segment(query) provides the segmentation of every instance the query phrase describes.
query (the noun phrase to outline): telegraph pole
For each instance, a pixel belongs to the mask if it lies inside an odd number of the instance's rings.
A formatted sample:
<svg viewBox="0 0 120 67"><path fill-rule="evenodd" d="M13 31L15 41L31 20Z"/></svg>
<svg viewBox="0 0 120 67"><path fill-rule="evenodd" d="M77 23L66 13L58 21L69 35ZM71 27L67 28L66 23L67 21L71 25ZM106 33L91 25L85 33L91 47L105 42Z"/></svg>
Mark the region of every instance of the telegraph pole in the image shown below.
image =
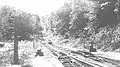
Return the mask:
<svg viewBox="0 0 120 67"><path fill-rule="evenodd" d="M14 31L14 64L17 65L19 64L18 53L18 36L17 33L18 35L17 31L18 29L17 26L19 25L17 25L19 21L18 22L18 17L16 15L14 22L15 22Z"/></svg>

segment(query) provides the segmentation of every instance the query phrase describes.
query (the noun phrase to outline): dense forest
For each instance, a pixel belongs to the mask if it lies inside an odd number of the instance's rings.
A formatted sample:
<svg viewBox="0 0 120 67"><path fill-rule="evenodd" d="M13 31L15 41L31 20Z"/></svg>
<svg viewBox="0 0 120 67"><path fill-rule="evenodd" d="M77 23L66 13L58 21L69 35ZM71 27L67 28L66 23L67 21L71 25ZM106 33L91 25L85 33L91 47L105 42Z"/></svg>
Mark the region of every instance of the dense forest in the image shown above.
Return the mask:
<svg viewBox="0 0 120 67"><path fill-rule="evenodd" d="M74 48L86 47L90 44L92 43L98 49L105 51L119 51L120 46L119 43L120 42L119 37L119 27L120 29L119 22L119 8L120 8L119 4L119 0L73 0L75 1L70 1L65 3L64 6L59 9L55 12L54 12L47 16L41 17L41 23L43 23L44 32L52 36L47 36L49 37L47 38L52 37L56 45L59 44L64 44L66 45L76 47ZM56 41L56 43L54 39L58 39Z"/></svg>
<svg viewBox="0 0 120 67"><path fill-rule="evenodd" d="M7 42L15 42L15 44L18 44L18 42L23 41L52 41L54 45L65 46L67 46L73 48L79 49L83 48L84 49L88 49L89 45L92 44L96 49L104 51L111 51L120 52L120 15L119 17L120 11L120 4L119 0L70 0L66 2L65 1L64 6L63 6L56 11L51 13L48 15L44 16L40 16L33 14L29 13L14 9L13 7L8 6L4 6L0 8L0 41ZM14 49L16 49L15 46Z"/></svg>

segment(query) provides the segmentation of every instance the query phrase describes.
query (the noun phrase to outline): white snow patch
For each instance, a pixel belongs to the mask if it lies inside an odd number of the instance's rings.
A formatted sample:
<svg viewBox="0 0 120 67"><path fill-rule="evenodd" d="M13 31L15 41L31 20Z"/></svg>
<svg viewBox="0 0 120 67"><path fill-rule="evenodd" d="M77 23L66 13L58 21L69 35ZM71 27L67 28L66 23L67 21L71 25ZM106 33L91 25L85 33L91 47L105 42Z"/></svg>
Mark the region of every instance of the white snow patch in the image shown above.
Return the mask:
<svg viewBox="0 0 120 67"><path fill-rule="evenodd" d="M3 51L7 51L11 49L9 48L0 48L1 53Z"/></svg>
<svg viewBox="0 0 120 67"><path fill-rule="evenodd" d="M117 60L120 60L120 53L112 52L105 52L99 51L95 53L94 54L105 57Z"/></svg>
<svg viewBox="0 0 120 67"><path fill-rule="evenodd" d="M37 58L33 59L32 63L33 67L65 67L62 65L63 64L59 62L56 58L52 57L38 57L40 56L36 57Z"/></svg>

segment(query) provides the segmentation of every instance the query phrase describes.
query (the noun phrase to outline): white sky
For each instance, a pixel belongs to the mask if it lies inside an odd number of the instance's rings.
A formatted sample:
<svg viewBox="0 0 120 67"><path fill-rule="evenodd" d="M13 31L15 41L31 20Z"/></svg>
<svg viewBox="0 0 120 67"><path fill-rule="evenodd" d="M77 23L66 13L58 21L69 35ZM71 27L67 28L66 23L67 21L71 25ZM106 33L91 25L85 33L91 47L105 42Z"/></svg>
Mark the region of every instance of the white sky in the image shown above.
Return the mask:
<svg viewBox="0 0 120 67"><path fill-rule="evenodd" d="M37 15L41 16L45 15L51 12L56 10L63 5L65 0L1 0L0 3L0 7L4 5L8 5L9 6L14 7L22 11L24 11L30 13L39 14Z"/></svg>

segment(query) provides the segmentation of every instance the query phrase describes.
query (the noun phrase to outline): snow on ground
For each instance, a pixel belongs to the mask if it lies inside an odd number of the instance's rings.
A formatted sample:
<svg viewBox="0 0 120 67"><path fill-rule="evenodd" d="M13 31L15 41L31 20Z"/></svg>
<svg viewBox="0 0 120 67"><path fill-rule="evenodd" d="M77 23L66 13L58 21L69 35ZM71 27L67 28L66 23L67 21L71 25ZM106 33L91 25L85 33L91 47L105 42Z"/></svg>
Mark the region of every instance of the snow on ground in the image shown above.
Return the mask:
<svg viewBox="0 0 120 67"><path fill-rule="evenodd" d="M0 48L0 52L6 51L10 50L10 48Z"/></svg>
<svg viewBox="0 0 120 67"><path fill-rule="evenodd" d="M98 55L100 56L109 58L117 60L120 60L120 53L112 52L105 52L99 51L93 54Z"/></svg>
<svg viewBox="0 0 120 67"><path fill-rule="evenodd" d="M59 63L61 62L57 59L53 57L44 57L46 56L40 57L39 56L35 58L32 60L32 63L33 67L65 67L61 64L63 63Z"/></svg>
<svg viewBox="0 0 120 67"><path fill-rule="evenodd" d="M44 54L44 56L40 56L34 57L30 59L31 63L32 66L33 64L33 67L64 67L60 61L55 57L51 54L50 50L46 48L46 47L41 45L40 49L43 49L41 50Z"/></svg>
<svg viewBox="0 0 120 67"><path fill-rule="evenodd" d="M29 65L33 67L64 67L60 61L56 58L55 57L43 56L41 57L37 56L37 57L29 59L29 60L26 61L31 62L30 64L25 64L28 65ZM21 65L9 65L5 66L1 64L0 67L21 67Z"/></svg>

